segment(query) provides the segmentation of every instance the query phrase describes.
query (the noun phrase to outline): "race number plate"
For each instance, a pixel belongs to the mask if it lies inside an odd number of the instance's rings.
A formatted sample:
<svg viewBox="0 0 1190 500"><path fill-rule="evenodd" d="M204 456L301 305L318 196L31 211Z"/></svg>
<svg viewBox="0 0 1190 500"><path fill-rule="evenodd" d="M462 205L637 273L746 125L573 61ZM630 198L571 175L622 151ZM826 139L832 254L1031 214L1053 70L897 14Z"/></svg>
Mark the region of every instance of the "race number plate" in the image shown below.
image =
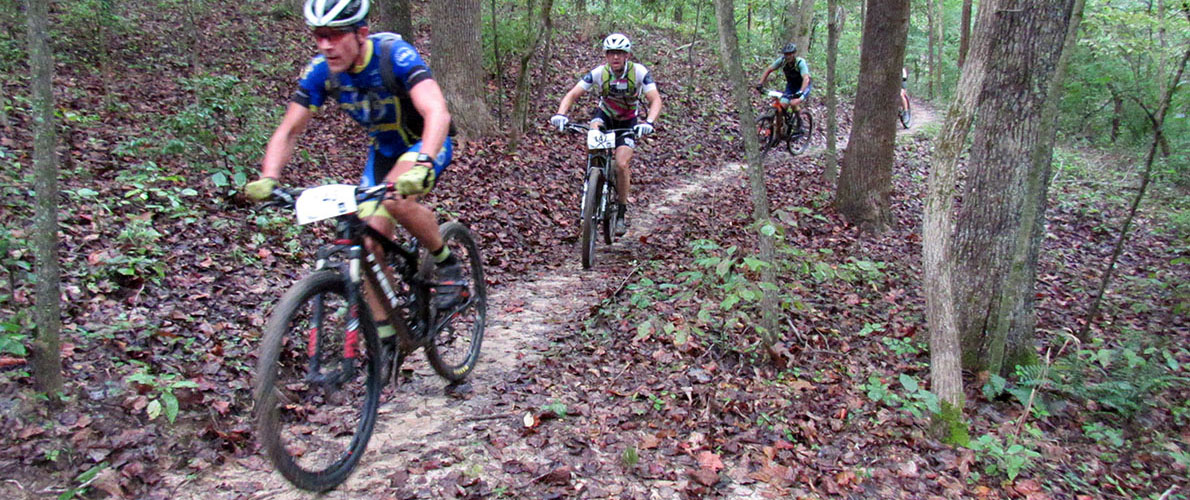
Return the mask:
<svg viewBox="0 0 1190 500"><path fill-rule="evenodd" d="M599 150L614 149L615 145L615 134L610 132L609 133L605 133L599 130L589 130L587 136L587 144L589 150Z"/></svg>
<svg viewBox="0 0 1190 500"><path fill-rule="evenodd" d="M306 224L358 211L355 197L356 185L331 184L304 190L296 202L295 206L298 224Z"/></svg>

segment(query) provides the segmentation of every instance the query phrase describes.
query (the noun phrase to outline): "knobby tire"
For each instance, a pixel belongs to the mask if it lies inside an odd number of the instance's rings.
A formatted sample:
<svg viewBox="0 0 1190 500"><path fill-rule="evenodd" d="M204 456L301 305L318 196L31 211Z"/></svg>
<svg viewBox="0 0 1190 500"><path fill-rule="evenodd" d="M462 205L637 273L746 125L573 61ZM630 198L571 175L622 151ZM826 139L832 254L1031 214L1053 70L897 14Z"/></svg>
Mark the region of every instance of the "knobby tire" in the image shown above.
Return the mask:
<svg viewBox="0 0 1190 500"><path fill-rule="evenodd" d="M323 270L307 276L293 285L276 306L265 329L256 370L254 391L259 433L262 444L277 470L296 487L317 492L330 490L345 480L361 458L373 431L382 385L380 359L381 349L375 326L365 305L359 304L359 330L364 342L358 342L355 375L337 384L323 384L309 381L310 339L317 338L321 375L344 373L341 362L349 324L347 292L349 281L334 270Z"/></svg>
<svg viewBox="0 0 1190 500"><path fill-rule="evenodd" d="M800 124L798 119L794 119L790 126L790 133L787 140L787 151L794 156L805 152L809 145L812 137L813 127L813 118L808 110L803 109L797 114L800 118ZM799 130L793 130L792 126L801 125Z"/></svg>
<svg viewBox="0 0 1190 500"><path fill-rule="evenodd" d="M601 226L604 243L610 245L614 242L615 236L615 228L619 214L616 204L618 201L618 192L616 189L615 165L611 165L608 170L611 172L611 176L605 176L600 203L600 209L597 213L602 216Z"/></svg>
<svg viewBox="0 0 1190 500"><path fill-rule="evenodd" d="M779 134L774 127L774 113L768 112L757 119L757 134L761 149L762 154L766 153L779 143Z"/></svg>
<svg viewBox="0 0 1190 500"><path fill-rule="evenodd" d="M595 250L598 212L601 197L603 179L600 169L590 168L584 189L581 218L581 260L583 269L590 269L595 261Z"/></svg>
<svg viewBox="0 0 1190 500"><path fill-rule="evenodd" d="M426 348L427 357L432 367L438 375L453 383L462 382L477 364L480 353L486 321L487 294L481 254L471 232L460 222L449 222L441 226L440 232L445 244L463 265L469 283L462 303L440 313L450 315Z"/></svg>

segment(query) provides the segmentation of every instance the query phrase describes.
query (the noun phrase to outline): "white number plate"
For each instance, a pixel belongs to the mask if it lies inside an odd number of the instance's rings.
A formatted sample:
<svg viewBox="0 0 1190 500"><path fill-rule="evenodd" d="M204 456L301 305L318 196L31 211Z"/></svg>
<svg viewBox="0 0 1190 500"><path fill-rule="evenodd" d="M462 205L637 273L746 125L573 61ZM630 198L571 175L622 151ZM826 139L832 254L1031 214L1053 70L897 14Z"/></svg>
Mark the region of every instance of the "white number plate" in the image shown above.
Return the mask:
<svg viewBox="0 0 1190 500"><path fill-rule="evenodd" d="M299 224L305 224L356 212L357 208L355 196L356 185L331 184L304 190L296 202L296 213Z"/></svg>
<svg viewBox="0 0 1190 500"><path fill-rule="evenodd" d="M771 90L767 92L768 97L773 98L781 98L785 94L781 93L783 92Z"/></svg>
<svg viewBox="0 0 1190 500"><path fill-rule="evenodd" d="M615 145L615 134L610 132L609 133L605 133L599 130L589 130L587 136L587 145L589 150L595 150L614 149Z"/></svg>

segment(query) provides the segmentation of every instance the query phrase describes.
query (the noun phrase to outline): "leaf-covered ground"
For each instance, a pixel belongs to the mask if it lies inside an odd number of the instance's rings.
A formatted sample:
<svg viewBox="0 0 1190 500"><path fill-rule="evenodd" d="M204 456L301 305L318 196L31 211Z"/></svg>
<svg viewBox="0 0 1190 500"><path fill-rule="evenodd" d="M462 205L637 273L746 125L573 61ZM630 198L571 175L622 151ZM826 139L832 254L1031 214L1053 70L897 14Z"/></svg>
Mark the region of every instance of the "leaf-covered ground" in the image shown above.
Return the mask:
<svg viewBox="0 0 1190 500"><path fill-rule="evenodd" d="M637 228L613 247L601 246L598 268L584 273L575 266L581 149L572 137L549 134L541 125L581 70L598 63L596 30L582 29L555 39L549 64L531 66L538 89L529 132L514 149L501 139L465 144L431 200L443 217L463 220L480 235L496 303L492 337L514 328L546 295L560 301L535 318L543 328L502 343L525 346L521 353L492 350L467 398L443 401L440 382L419 369L412 384L386 403L381 425L407 422L433 431L392 430L391 443L376 438L358 472L338 494L342 498L537 497L1078 498L1186 498L1187 446L1187 241L1162 221L1158 203L1150 201L1125 250L1093 345L1066 346L1061 356L1085 362L1060 365L1030 411L1017 398L1026 376L985 394L983 380L967 380L972 440L986 440L980 451L942 446L928 436L921 417L928 375L919 263L921 195L930 147L929 124L899 136L893 201L898 223L888 235L860 236L833 211L821 155L770 155L765 168L784 253L778 292L786 308L780 365L762 363L750 305L758 295L746 175L725 165L739 160L738 129L711 44L696 43L692 59L663 31L636 32L640 57L660 82L666 105L657 135L640 148L633 176ZM167 12L137 13L145 32L118 39L119 76L103 78L87 45L58 38L57 94L64 118L61 212L66 406L49 411L37 403L22 356L0 357L4 439L0 462L8 498L56 496L85 485L89 496L200 497L214 484L230 498L293 494L238 470L270 474L252 435L250 386L256 341L272 302L306 269L325 229L296 231L287 217L255 209L211 175L255 170L235 148L259 120L270 125L309 49L298 20L248 8L202 23L202 35L221 41L220 57L203 58L204 69L240 79L205 106L177 77L188 73L181 39L165 37ZM1053 185L1038 287L1038 354L1055 353L1078 327L1113 243L1123 208L1135 175L1105 176L1097 170L1134 170L1089 154L1065 153ZM28 102L18 101L1 141L8 283L0 292L0 315L8 325L27 325L34 297L28 281L31 186ZM309 130L285 180L295 186L355 178L365 142L355 126L334 112ZM179 382L177 420L150 412L164 401L161 388ZM511 93L515 75L487 87ZM243 109L253 96L264 98L262 109ZM1071 395L1082 372L1081 386L1104 389ZM23 88L6 83L5 94L21 95Z"/></svg>

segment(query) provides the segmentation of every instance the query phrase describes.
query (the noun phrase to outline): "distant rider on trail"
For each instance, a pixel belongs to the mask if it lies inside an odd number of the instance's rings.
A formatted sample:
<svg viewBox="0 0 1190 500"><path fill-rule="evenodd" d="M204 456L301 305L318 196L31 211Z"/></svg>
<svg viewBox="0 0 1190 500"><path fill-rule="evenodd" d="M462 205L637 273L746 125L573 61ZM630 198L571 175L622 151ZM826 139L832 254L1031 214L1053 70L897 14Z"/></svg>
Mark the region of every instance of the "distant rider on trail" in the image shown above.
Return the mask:
<svg viewBox="0 0 1190 500"><path fill-rule="evenodd" d="M282 169L294 152L297 140L317 110L334 102L367 130L372 139L360 184L365 187L394 182L399 197L361 203L357 214L373 228L391 238L398 223L427 248L437 264L436 280L445 283L464 283L460 262L443 243L434 213L419 203L419 197L429 192L452 159L453 147L448 133L451 119L442 92L421 56L411 44L390 33L370 34L366 20L370 0L305 0L304 14L319 52L305 67L281 122L266 146L259 179L245 185L246 196L257 201L268 199L279 182ZM383 340L396 334L381 304L380 294L370 282L366 298ZM383 263L383 247L369 240L367 248ZM434 297L439 304L451 296Z"/></svg>
<svg viewBox="0 0 1190 500"><path fill-rule="evenodd" d="M601 129L632 129L617 134L615 151L617 190L621 195L615 234L622 237L627 231L626 209L630 183L629 165L635 146L635 138L654 133L654 124L662 110L662 100L650 73L643 65L628 61L631 54L631 43L625 35L614 32L603 41L603 50L607 64L596 67L584 75L580 80L562 99L556 113L550 120L551 125L561 131L565 130L569 120L567 113L575 100L593 89L601 98L590 127ZM649 104L644 121L639 121L639 102L642 94Z"/></svg>
<svg viewBox="0 0 1190 500"><path fill-rule="evenodd" d="M781 101L782 106L792 105L794 112L800 110L800 106L808 97L812 89L812 85L808 65L804 58L797 57L797 45L791 42L785 45L782 51L783 55L774 60L766 69L756 87L758 92L763 92L763 86L772 72L778 69L782 70L786 79L786 84Z"/></svg>

